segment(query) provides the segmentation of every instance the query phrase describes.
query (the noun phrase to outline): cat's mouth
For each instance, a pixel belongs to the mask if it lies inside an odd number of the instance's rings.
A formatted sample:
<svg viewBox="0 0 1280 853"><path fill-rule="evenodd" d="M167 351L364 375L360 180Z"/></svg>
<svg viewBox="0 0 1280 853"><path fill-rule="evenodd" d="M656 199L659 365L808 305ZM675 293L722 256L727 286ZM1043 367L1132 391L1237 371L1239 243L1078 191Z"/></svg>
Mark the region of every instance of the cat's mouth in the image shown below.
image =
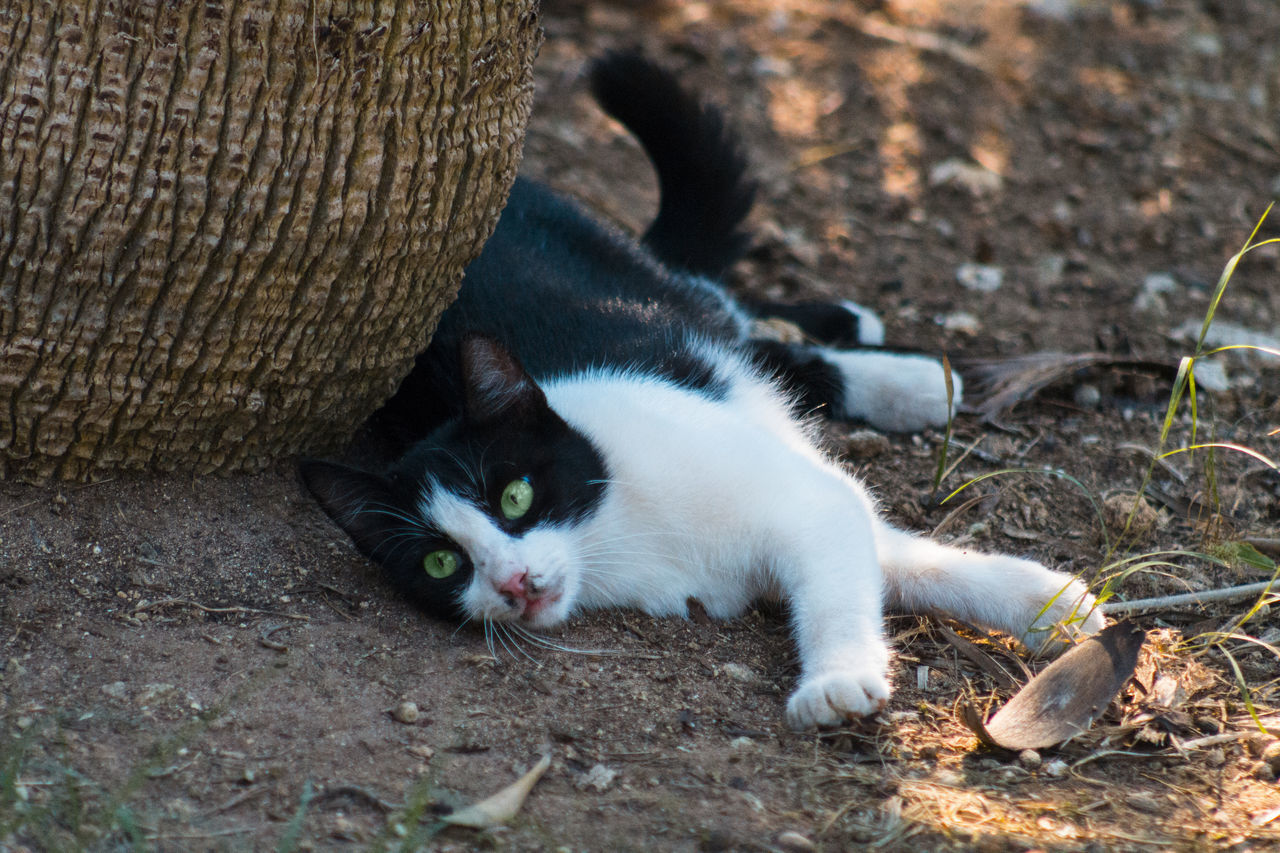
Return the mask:
<svg viewBox="0 0 1280 853"><path fill-rule="evenodd" d="M540 613L544 612L546 608L560 601L561 597L560 593L552 593L542 596L526 600L522 611L519 616L520 619L527 621L535 621Z"/></svg>

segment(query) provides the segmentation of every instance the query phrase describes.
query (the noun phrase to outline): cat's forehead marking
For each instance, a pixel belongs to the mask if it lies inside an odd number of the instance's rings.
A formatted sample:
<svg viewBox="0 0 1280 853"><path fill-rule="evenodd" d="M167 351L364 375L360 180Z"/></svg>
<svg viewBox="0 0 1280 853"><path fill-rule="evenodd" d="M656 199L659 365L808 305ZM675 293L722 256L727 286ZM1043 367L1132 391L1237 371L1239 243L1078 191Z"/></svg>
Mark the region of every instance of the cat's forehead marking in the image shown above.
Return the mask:
<svg viewBox="0 0 1280 853"><path fill-rule="evenodd" d="M422 498L419 507L419 512L443 533L475 557L477 551L493 541L495 536L504 536L487 513L468 500L446 490L437 489Z"/></svg>

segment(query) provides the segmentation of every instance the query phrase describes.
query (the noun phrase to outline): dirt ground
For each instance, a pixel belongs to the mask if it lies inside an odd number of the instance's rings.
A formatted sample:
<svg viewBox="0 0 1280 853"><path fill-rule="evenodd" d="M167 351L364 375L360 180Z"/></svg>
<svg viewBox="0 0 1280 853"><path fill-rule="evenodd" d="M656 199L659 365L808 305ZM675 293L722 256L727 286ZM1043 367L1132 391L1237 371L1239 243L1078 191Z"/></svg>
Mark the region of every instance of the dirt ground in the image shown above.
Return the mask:
<svg viewBox="0 0 1280 853"><path fill-rule="evenodd" d="M599 655L498 647L491 657L480 632L431 623L396 598L309 500L285 461L272 473L221 480L135 477L45 490L0 483L0 849L359 850L421 845L440 850L1017 850L1280 849L1278 609L1246 602L1139 615L1150 633L1137 676L1092 732L1059 749L1018 757L983 750L955 714L958 701L1001 702L1012 689L963 653L978 650L1019 674L1006 642L928 620L893 616L895 698L881 720L855 732L792 734L781 717L797 673L783 615L766 609L727 625L600 613L570 623L556 639ZM653 180L635 144L595 110L579 78L585 60L611 47L642 47L724 106L742 132L763 187L754 217L758 245L732 276L745 291L777 297L851 297L882 312L890 341L963 360L1053 350L1173 364L1192 351L1220 273L1280 188L1280 6L1269 0L740 0L736 2L552 2L543 11L547 38L536 69L541 101L526 146L525 168L632 228L642 228L656 201ZM1006 469L939 506L933 483L943 436L832 435L901 525L1028 556L1103 581L1125 567L1142 566L1116 587L1128 599L1265 580L1274 548L1280 525L1280 476L1259 457L1232 450L1176 454L1151 467L1170 387L1168 371L1098 367L1066 373L1034 397L990 418L959 417L942 495L977 477ZM1165 449L1202 441L1231 442L1280 459L1280 360L1229 353L1213 392L1200 390L1195 434L1184 406ZM1231 342L1280 336L1279 252L1266 246L1242 262L1215 316ZM553 764L509 827L495 832L440 828L433 815L501 789L549 749ZM1147 470L1154 471L1136 535L1117 536ZM391 713L406 700L420 710L410 722Z"/></svg>

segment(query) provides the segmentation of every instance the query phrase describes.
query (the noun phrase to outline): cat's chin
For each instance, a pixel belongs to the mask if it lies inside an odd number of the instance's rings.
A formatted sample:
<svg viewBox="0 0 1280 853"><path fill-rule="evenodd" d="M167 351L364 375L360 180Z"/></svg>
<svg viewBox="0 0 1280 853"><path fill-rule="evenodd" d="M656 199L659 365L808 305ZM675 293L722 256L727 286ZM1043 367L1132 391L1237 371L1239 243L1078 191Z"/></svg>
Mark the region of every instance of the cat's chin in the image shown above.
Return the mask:
<svg viewBox="0 0 1280 853"><path fill-rule="evenodd" d="M563 593L552 596L548 596L531 601L520 616L518 621L533 628L548 628L560 624L565 621L571 608Z"/></svg>

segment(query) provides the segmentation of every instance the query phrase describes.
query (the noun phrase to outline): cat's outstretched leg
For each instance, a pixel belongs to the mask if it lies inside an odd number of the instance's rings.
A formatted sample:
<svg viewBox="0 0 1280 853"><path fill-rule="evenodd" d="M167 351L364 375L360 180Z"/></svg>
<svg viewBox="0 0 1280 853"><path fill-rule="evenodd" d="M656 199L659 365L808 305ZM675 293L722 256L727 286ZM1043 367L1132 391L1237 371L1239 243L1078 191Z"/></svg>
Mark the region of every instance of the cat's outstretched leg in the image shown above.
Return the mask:
<svg viewBox="0 0 1280 853"><path fill-rule="evenodd" d="M793 516L776 529L776 555L771 573L788 604L802 671L798 685L788 701L786 711L787 725L796 730L835 726L876 712L886 705L890 692L888 677L890 654L883 632L882 579L877 563L872 530L874 522L860 495L832 477L822 484L805 484L806 500L792 505Z"/></svg>
<svg viewBox="0 0 1280 853"><path fill-rule="evenodd" d="M884 344L885 332L883 323L875 312L866 307L850 301L823 302L819 301L783 302L757 301L739 297L739 304L756 319L781 319L797 327L809 341L830 347L878 347Z"/></svg>
<svg viewBox="0 0 1280 853"><path fill-rule="evenodd" d="M767 340L751 340L749 344L751 355L757 365L776 377L796 396L798 407L804 413L819 411L833 418L863 421L878 429L895 432L911 432L944 425L962 398L963 388L960 376L952 372L952 393L949 401L944 366L936 359L923 355L874 349L844 349Z"/></svg>
<svg viewBox="0 0 1280 853"><path fill-rule="evenodd" d="M948 545L897 529L877 519L875 537L879 560L885 579L886 604L889 609L937 613L1010 634L1033 651L1060 644L1069 636L1093 634L1106 626L1105 618L1083 582L1065 573L1049 569L1037 562L1007 555L989 554Z"/></svg>

